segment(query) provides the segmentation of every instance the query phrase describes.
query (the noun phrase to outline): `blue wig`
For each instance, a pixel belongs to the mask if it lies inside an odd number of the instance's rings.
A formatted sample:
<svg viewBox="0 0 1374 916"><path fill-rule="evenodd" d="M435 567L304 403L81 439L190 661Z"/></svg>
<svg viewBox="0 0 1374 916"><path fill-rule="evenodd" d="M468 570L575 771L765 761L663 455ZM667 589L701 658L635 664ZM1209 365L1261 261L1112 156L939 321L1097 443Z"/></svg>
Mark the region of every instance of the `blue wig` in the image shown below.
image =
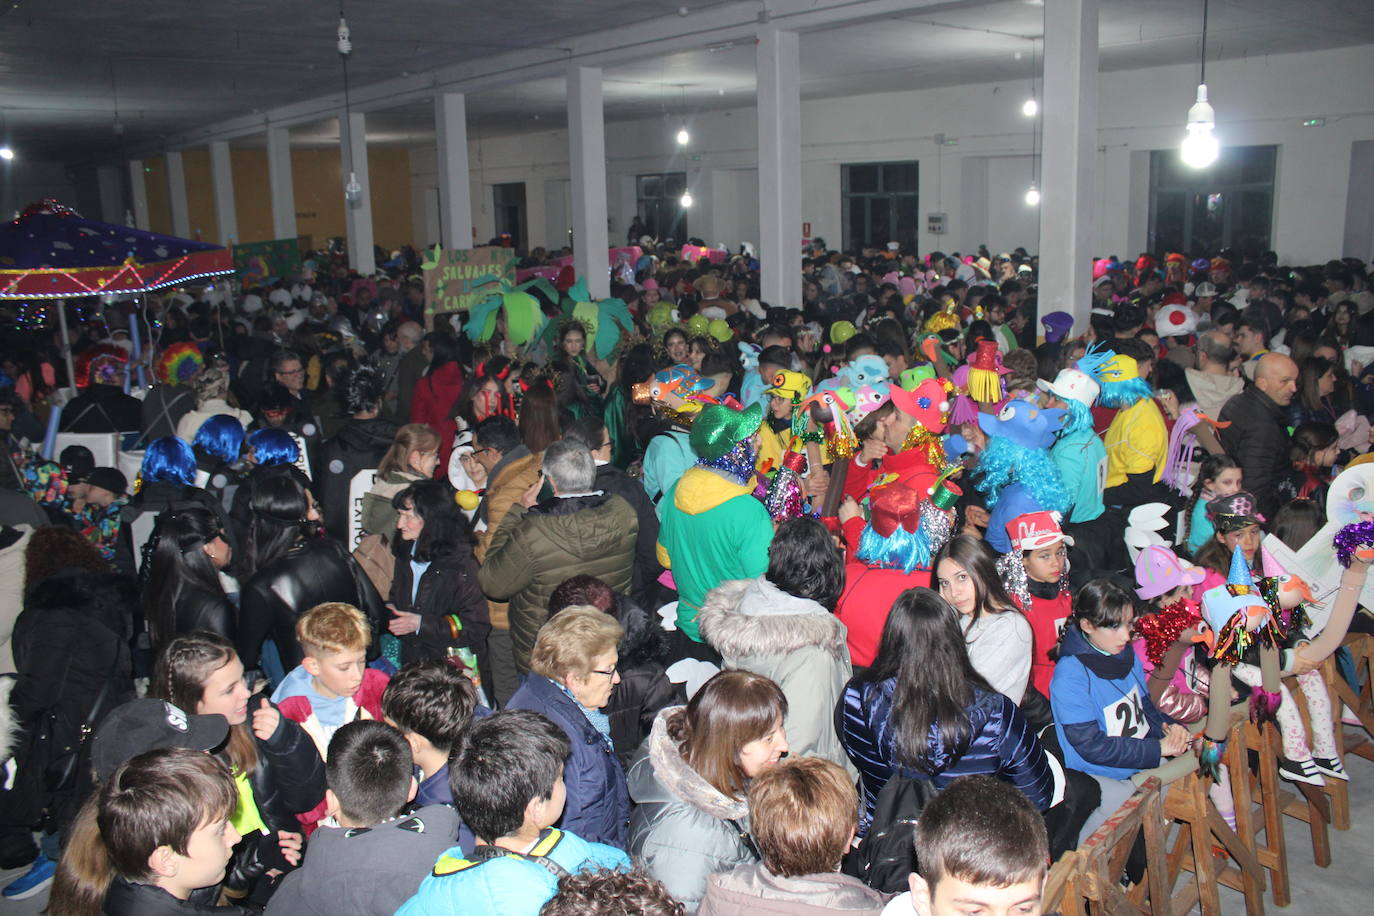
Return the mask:
<svg viewBox="0 0 1374 916"><path fill-rule="evenodd" d="M194 485L196 473L196 461L191 447L186 441L174 436L166 436L155 440L147 446L140 470L140 476L144 483L167 481L179 483L190 486Z"/></svg>
<svg viewBox="0 0 1374 916"><path fill-rule="evenodd" d="M192 442L193 447L208 455L218 458L226 463L238 460L244 437L243 427L238 419L230 415L218 414L206 419L198 429Z"/></svg>
<svg viewBox="0 0 1374 916"><path fill-rule="evenodd" d="M264 428L251 433L247 438L248 447L253 450L254 460L258 466L267 466L287 464L294 464L299 458L299 448L294 439L287 431L275 428Z"/></svg>
<svg viewBox="0 0 1374 916"><path fill-rule="evenodd" d="M892 535L884 537L876 532L870 523L864 527L856 556L870 565L892 569L900 569L907 575L917 568L930 568L933 556L930 541L922 525L914 534L898 524Z"/></svg>
<svg viewBox="0 0 1374 916"><path fill-rule="evenodd" d="M1027 448L1005 437L991 436L975 468L976 488L986 495L986 504L989 509L995 507L1003 489L1012 482L1021 483L1032 497L1043 509L1065 513L1069 506L1069 497L1059 472L1047 450Z"/></svg>
<svg viewBox="0 0 1374 916"><path fill-rule="evenodd" d="M1148 382L1140 378L1121 381L1102 381L1101 386L1101 392L1098 399L1098 405L1110 408L1123 408L1132 406L1142 400L1151 397L1153 392Z"/></svg>
<svg viewBox="0 0 1374 916"><path fill-rule="evenodd" d="M1058 434L1058 439L1085 431L1092 431L1094 427L1093 418L1089 407L1074 399L1063 399L1067 412L1067 418Z"/></svg>

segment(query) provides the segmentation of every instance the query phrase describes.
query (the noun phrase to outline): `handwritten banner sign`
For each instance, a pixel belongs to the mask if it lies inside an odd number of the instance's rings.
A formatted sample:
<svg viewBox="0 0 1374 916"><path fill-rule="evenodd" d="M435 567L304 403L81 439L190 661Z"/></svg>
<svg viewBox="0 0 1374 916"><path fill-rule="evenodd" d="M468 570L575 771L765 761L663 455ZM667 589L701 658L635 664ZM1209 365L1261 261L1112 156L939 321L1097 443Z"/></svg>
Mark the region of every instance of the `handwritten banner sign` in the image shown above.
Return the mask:
<svg viewBox="0 0 1374 916"><path fill-rule="evenodd" d="M465 312L499 290L500 282L514 284L516 280L516 255L512 249L497 247L443 250L437 247L427 252L422 266L425 284L425 318L427 328L433 328L435 315L456 312Z"/></svg>

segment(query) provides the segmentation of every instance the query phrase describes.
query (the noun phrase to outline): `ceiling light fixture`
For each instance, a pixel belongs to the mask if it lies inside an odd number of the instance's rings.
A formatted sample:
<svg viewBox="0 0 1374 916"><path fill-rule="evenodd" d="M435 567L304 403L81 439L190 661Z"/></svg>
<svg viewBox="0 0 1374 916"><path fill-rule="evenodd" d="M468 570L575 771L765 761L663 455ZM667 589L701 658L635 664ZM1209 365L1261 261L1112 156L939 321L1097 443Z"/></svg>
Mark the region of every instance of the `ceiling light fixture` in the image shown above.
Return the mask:
<svg viewBox="0 0 1374 916"><path fill-rule="evenodd" d="M675 137L677 145L682 146L686 146L690 141L690 135L687 127L686 118L687 111L686 106L685 91L686 85L680 85L681 101L681 106L683 119Z"/></svg>
<svg viewBox="0 0 1374 916"><path fill-rule="evenodd" d="M1025 195L1025 203L1029 206L1035 207L1039 205L1041 201L1041 195L1036 184L1033 180Z"/></svg>
<svg viewBox="0 0 1374 916"><path fill-rule="evenodd" d="M1030 97L1023 103L1022 112L1025 117L1035 117L1039 112L1040 107L1037 99L1035 90L1036 66L1037 57L1035 39L1032 39L1032 64L1030 86Z"/></svg>
<svg viewBox="0 0 1374 916"><path fill-rule="evenodd" d="M1188 111L1185 137L1182 142L1180 150L1182 161L1187 165L1196 169L1206 168L1215 162L1219 154L1219 142L1213 132L1215 125L1215 111L1209 102L1205 77L1206 47L1209 6L1209 0L1203 0L1203 18L1200 57L1200 76L1195 102Z"/></svg>
<svg viewBox="0 0 1374 916"><path fill-rule="evenodd" d="M0 146L0 160L10 161L15 158L15 154L12 148L8 146Z"/></svg>
<svg viewBox="0 0 1374 916"><path fill-rule="evenodd" d="M340 135L342 143L342 157L348 169L348 179L344 187L345 202L352 208L360 207L362 199L362 188L353 167L351 133L351 111L348 74L348 61L352 51L351 34L345 18L343 4L341 0L339 11L339 23L337 31L337 50L342 64L344 96L344 113L340 125Z"/></svg>
<svg viewBox="0 0 1374 916"><path fill-rule="evenodd" d="M685 209L691 208L693 204L693 199L689 189L685 189L679 201L681 206Z"/></svg>

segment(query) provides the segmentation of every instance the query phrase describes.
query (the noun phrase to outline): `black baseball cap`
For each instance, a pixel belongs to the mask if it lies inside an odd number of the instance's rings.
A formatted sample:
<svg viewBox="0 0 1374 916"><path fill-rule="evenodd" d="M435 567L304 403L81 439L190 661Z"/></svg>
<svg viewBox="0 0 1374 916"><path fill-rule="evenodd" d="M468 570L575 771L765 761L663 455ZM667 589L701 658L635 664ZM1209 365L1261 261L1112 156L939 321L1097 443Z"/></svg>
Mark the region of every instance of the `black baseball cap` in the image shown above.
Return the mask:
<svg viewBox="0 0 1374 916"><path fill-rule="evenodd" d="M95 466L95 459L89 448L79 445L70 445L63 449L59 456L59 463L67 470L67 478L70 483L78 483L86 481Z"/></svg>
<svg viewBox="0 0 1374 916"><path fill-rule="evenodd" d="M97 780L104 782L128 759L148 751L170 747L209 751L223 744L227 737L229 728L227 720L221 715L189 715L171 703L153 698L144 698L128 702L112 710L103 720L91 737L91 761Z"/></svg>

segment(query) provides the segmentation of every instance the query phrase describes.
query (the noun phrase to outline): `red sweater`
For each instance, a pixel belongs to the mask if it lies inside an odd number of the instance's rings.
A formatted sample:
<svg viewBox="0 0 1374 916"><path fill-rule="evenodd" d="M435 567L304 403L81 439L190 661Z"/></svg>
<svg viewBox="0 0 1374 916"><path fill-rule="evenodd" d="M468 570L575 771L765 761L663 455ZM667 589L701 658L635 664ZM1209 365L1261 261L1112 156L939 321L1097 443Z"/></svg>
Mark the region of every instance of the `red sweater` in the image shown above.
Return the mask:
<svg viewBox="0 0 1374 916"><path fill-rule="evenodd" d="M1048 652L1057 644L1060 629L1071 614L1070 594L1061 592L1054 599L1043 599L1032 595L1030 609L1022 609L1031 626L1033 638L1032 669L1031 674L1032 684L1045 698L1049 698L1050 685L1054 672L1055 662L1049 658Z"/></svg>
<svg viewBox="0 0 1374 916"><path fill-rule="evenodd" d="M452 415L454 405L463 390L463 376L461 368L455 363L446 363L420 379L415 386L411 404L410 422L427 424L438 433L440 442L438 463L435 470L436 479L446 476L456 431L456 422Z"/></svg>
<svg viewBox="0 0 1374 916"><path fill-rule="evenodd" d="M854 557L864 525L862 518L854 518L845 523L843 530L848 545L844 589L836 607L836 614L848 630L847 641L852 663L856 667L869 667L875 658L881 635L893 602L905 590L916 587L930 587L931 570L919 568L908 574L899 569L887 569L872 567Z"/></svg>

